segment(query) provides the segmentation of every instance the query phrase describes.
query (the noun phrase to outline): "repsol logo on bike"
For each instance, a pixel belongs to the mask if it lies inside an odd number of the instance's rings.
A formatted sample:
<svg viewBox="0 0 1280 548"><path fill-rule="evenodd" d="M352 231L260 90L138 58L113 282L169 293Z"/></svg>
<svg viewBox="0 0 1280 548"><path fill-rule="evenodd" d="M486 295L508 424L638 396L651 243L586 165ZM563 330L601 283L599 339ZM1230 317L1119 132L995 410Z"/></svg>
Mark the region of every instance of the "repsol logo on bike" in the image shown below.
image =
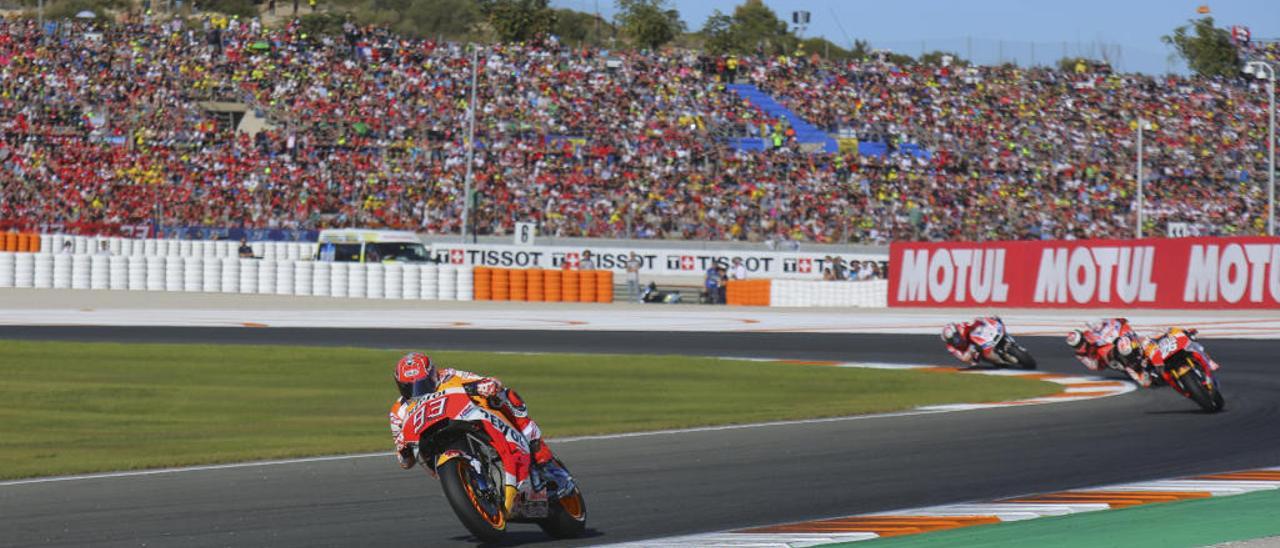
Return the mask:
<svg viewBox="0 0 1280 548"><path fill-rule="evenodd" d="M1004 282L1006 250L1002 249L938 249L934 250L920 249L916 250L905 250L898 272L897 300L907 302L946 302L952 300L962 303L971 297L973 303L1007 302L1010 285Z"/></svg>
<svg viewBox="0 0 1280 548"><path fill-rule="evenodd" d="M1247 298L1248 302L1257 303L1265 302L1280 303L1280 245L1231 243L1223 246L1215 245L1192 245L1188 259L1183 297L1183 301L1188 303L1225 301L1229 303L1237 303Z"/></svg>
<svg viewBox="0 0 1280 548"><path fill-rule="evenodd" d="M1158 285L1153 279L1153 269L1156 251L1155 246L1118 247L1114 246L1084 247L1071 248L1049 248L1042 250L1032 302L1041 303L1111 303L1113 294L1118 301L1127 303L1156 301Z"/></svg>

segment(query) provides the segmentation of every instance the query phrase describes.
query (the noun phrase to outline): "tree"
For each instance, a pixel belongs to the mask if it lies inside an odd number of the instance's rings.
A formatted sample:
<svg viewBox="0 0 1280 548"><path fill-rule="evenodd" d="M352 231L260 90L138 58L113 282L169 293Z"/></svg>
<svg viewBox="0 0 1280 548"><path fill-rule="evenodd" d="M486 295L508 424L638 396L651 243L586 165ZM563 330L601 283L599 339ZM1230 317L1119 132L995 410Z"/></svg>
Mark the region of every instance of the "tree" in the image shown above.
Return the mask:
<svg viewBox="0 0 1280 548"><path fill-rule="evenodd" d="M713 53L722 54L727 53L746 54L759 52L765 54L787 54L793 52L798 40L789 30L786 22L779 19L774 11L764 4L762 0L747 0L742 4L737 6L731 16L718 11L713 12L704 25L702 31L706 39L707 48Z"/></svg>
<svg viewBox="0 0 1280 548"><path fill-rule="evenodd" d="M564 43L575 46L587 45L598 46L606 46L609 39L616 35L617 31L612 25L595 14L568 9L556 9L555 14L555 22L552 33Z"/></svg>
<svg viewBox="0 0 1280 548"><path fill-rule="evenodd" d="M1189 24L1175 28L1173 34L1161 37L1163 42L1173 46L1191 70L1202 76L1237 76L1240 71L1240 61L1227 30L1215 27L1213 18L1207 16L1197 20L1188 20Z"/></svg>
<svg viewBox="0 0 1280 548"><path fill-rule="evenodd" d="M616 0L618 11L616 18L617 24L634 45L650 49L654 49L669 42L684 31L685 27L676 9L668 7L666 0Z"/></svg>
<svg viewBox="0 0 1280 548"><path fill-rule="evenodd" d="M936 50L921 55L918 60L921 65L934 66L944 66L944 61L951 66L967 66L970 64L968 60L961 58L957 53ZM949 61L946 57L950 57Z"/></svg>
<svg viewBox="0 0 1280 548"><path fill-rule="evenodd" d="M487 13L489 22L500 42L519 42L530 41L550 34L555 26L556 12L548 7L548 0L481 0L481 9Z"/></svg>

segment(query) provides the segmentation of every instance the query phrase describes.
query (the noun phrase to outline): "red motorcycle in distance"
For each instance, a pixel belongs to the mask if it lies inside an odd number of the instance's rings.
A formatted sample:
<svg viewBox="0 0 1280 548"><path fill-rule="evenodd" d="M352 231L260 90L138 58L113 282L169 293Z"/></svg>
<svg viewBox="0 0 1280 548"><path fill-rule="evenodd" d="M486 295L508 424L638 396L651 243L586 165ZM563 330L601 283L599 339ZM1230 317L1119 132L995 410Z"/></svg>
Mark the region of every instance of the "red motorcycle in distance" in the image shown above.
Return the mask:
<svg viewBox="0 0 1280 548"><path fill-rule="evenodd" d="M1197 403L1205 412L1212 413L1220 411L1225 407L1225 400L1213 373L1220 367L1209 356L1203 347L1194 337L1196 331L1179 328L1171 328L1164 334L1147 342L1143 346L1144 356L1149 363L1158 370L1163 381L1181 394Z"/></svg>
<svg viewBox="0 0 1280 548"><path fill-rule="evenodd" d="M998 367L1019 367L1023 369L1036 369L1037 363L1027 350L1019 345L1007 331L1003 322L1000 318L980 318L980 324L974 328L970 334L970 341L983 352L983 359Z"/></svg>
<svg viewBox="0 0 1280 548"><path fill-rule="evenodd" d="M496 542L503 536L509 522L535 523L554 538L575 538L585 532L586 514L585 500L576 485L559 486L532 464L530 441L499 412L496 404L478 396L467 388L451 388L414 398L406 417L403 433L405 442L413 448L418 461L440 480L445 496L458 518L469 531L484 542Z"/></svg>

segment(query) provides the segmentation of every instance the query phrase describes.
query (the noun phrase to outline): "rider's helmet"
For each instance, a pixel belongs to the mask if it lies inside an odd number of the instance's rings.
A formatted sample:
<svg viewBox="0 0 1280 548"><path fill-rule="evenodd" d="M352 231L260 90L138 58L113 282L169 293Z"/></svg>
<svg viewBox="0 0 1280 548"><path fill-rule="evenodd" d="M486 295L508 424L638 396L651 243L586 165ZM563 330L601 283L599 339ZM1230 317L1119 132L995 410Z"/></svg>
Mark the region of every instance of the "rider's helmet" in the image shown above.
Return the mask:
<svg viewBox="0 0 1280 548"><path fill-rule="evenodd" d="M402 397L407 398L434 391L434 387L436 380L436 368L431 358L424 354L416 352L407 354L399 360L396 366L394 375L398 389Z"/></svg>
<svg viewBox="0 0 1280 548"><path fill-rule="evenodd" d="M1130 336L1126 335L1118 338L1116 342L1116 352L1122 357L1128 359L1137 350L1137 346Z"/></svg>
<svg viewBox="0 0 1280 548"><path fill-rule="evenodd" d="M941 338L945 344L955 347L959 347L963 342L963 337L958 325L954 323L949 323L942 329Z"/></svg>
<svg viewBox="0 0 1280 548"><path fill-rule="evenodd" d="M1084 342L1084 334L1079 330L1071 330L1066 337L1066 343L1073 348L1080 348Z"/></svg>

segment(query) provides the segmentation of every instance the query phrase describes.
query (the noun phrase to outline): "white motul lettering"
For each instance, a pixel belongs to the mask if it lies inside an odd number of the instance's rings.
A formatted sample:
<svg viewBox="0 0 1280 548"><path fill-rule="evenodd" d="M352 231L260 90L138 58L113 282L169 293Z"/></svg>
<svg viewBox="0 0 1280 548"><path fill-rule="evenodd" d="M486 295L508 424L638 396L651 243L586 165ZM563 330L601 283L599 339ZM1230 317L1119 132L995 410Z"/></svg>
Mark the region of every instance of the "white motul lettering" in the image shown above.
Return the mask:
<svg viewBox="0 0 1280 548"><path fill-rule="evenodd" d="M1254 303L1263 301L1263 287L1266 276L1266 268L1271 255L1272 247L1265 244L1249 244L1244 247L1250 265L1249 280L1249 300ZM1271 263L1273 275L1276 269L1275 263Z"/></svg>
<svg viewBox="0 0 1280 548"><path fill-rule="evenodd" d="M1248 269L1244 252L1238 244L1230 244L1223 249L1220 259L1218 270L1219 287L1222 298L1230 303L1237 303L1243 297L1248 281Z"/></svg>
<svg viewBox="0 0 1280 548"><path fill-rule="evenodd" d="M1092 249L1093 258L1099 268L1099 278L1098 285L1100 302L1110 302L1111 298L1112 274L1117 261L1117 248L1111 247L1101 247Z"/></svg>
<svg viewBox="0 0 1280 548"><path fill-rule="evenodd" d="M994 262L996 253L1003 253L1003 250L985 252L979 251L975 252L975 256L970 273L969 287L974 301L978 303L986 302L991 296L994 277Z"/></svg>
<svg viewBox="0 0 1280 548"><path fill-rule="evenodd" d="M996 251L996 259L993 265L989 265L989 268L994 271L994 286L992 298L993 302L1006 302L1008 297L1009 285L1004 282L1003 276L1005 268L1005 258L1006 250L1000 249Z"/></svg>
<svg viewBox="0 0 1280 548"><path fill-rule="evenodd" d="M1044 249L1039 267L1033 301L1038 302L1055 302L1062 303L1066 302L1068 270L1068 251L1064 249Z"/></svg>
<svg viewBox="0 0 1280 548"><path fill-rule="evenodd" d="M1202 246L1194 245L1191 249L1187 272L1183 298L1184 302L1211 302L1217 300L1217 290L1219 253L1217 245Z"/></svg>
<svg viewBox="0 0 1280 548"><path fill-rule="evenodd" d="M1153 302L1156 297L1158 286L1152 279L1155 253L1155 246L1147 246L1143 248L1142 267L1143 274L1139 294L1139 300L1143 302Z"/></svg>
<svg viewBox="0 0 1280 548"><path fill-rule="evenodd" d="M966 297L966 283L971 262L975 263L981 259L982 250L960 250L958 249L951 252L952 260L956 266L955 279L955 300L962 303Z"/></svg>
<svg viewBox="0 0 1280 548"><path fill-rule="evenodd" d="M1132 303L1137 299L1139 291L1142 255L1142 248L1121 248L1119 252L1116 280L1116 292L1119 299L1125 303Z"/></svg>
<svg viewBox="0 0 1280 548"><path fill-rule="evenodd" d="M902 264L899 269L898 301L914 301L923 302L927 300L928 258L928 250L904 250Z"/></svg>
<svg viewBox="0 0 1280 548"><path fill-rule="evenodd" d="M1069 259L1067 284L1072 298L1076 303L1086 303L1091 301L1096 289L1097 277L1091 253L1087 247L1079 247L1072 251Z"/></svg>
<svg viewBox="0 0 1280 548"><path fill-rule="evenodd" d="M955 275L952 266L951 254L945 249L940 249L930 259L928 265L928 277L927 281L929 296L934 302L945 302L952 289Z"/></svg>
<svg viewBox="0 0 1280 548"><path fill-rule="evenodd" d="M1268 284L1269 292L1273 301L1280 303L1280 245L1272 246L1270 265L1270 275L1268 278Z"/></svg>

